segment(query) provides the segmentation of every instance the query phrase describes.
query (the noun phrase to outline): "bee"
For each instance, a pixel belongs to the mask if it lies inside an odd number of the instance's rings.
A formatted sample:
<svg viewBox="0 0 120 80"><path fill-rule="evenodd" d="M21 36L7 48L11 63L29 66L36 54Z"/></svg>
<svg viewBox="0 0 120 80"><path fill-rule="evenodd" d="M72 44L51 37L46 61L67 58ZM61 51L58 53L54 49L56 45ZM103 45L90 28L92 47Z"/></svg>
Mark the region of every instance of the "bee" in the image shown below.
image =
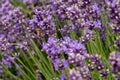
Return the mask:
<svg viewBox="0 0 120 80"><path fill-rule="evenodd" d="M42 30L41 29L37 29L37 35L42 38L43 37L42 32Z"/></svg>

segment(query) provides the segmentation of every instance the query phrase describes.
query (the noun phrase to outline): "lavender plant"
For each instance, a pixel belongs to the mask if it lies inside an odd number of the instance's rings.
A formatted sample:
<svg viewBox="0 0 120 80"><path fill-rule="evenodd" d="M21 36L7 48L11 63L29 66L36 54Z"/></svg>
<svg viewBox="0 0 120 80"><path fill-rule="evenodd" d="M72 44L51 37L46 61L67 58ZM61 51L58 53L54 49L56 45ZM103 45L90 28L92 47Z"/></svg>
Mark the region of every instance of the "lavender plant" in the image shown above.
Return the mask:
<svg viewBox="0 0 120 80"><path fill-rule="evenodd" d="M120 80L120 34L120 0L1 0L0 3L0 79L5 80Z"/></svg>

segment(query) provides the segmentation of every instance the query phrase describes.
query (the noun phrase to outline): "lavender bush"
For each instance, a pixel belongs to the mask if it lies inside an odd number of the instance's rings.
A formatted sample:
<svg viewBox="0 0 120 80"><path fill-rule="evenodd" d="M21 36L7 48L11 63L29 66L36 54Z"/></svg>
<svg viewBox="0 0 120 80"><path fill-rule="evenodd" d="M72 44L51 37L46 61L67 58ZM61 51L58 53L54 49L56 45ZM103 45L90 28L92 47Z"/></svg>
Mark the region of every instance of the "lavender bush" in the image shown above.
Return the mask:
<svg viewBox="0 0 120 80"><path fill-rule="evenodd" d="M0 79L3 80L120 80L120 0L0 0Z"/></svg>

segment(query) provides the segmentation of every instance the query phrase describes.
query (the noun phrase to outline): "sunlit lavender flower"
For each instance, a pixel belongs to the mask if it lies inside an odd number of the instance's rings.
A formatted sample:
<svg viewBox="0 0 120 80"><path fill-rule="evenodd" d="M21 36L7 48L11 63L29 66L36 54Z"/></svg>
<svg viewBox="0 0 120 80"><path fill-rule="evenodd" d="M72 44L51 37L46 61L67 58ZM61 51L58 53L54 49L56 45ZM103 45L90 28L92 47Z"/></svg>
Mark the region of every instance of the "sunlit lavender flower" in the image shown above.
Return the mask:
<svg viewBox="0 0 120 80"><path fill-rule="evenodd" d="M105 68L105 64L103 64L98 56L99 55L91 55L93 56L89 57L89 60L92 65L96 65L93 67L97 70L101 70Z"/></svg>
<svg viewBox="0 0 120 80"><path fill-rule="evenodd" d="M64 73L61 75L61 80L67 80L67 79Z"/></svg>
<svg viewBox="0 0 120 80"><path fill-rule="evenodd" d="M100 76L106 79L107 77L108 79L109 72L108 68L107 70L105 70L100 73Z"/></svg>
<svg viewBox="0 0 120 80"><path fill-rule="evenodd" d="M109 15L110 21L109 25L111 26L115 34L116 33L120 33L120 23L119 25L120 21L120 16L119 12L120 14L120 9L119 0L115 0L111 1L110 0L106 0L106 4L108 4L108 9L110 13Z"/></svg>
<svg viewBox="0 0 120 80"><path fill-rule="evenodd" d="M112 52L110 55L110 58L109 59L112 70L113 76L118 80L120 79L120 54L119 52L116 56L115 53L116 52Z"/></svg>
<svg viewBox="0 0 120 80"><path fill-rule="evenodd" d="M90 73L89 72L89 71L86 66L82 66L84 67L79 67L75 69L71 69L69 70L70 72L69 80L78 80L76 79L83 80L92 80L92 77Z"/></svg>
<svg viewBox="0 0 120 80"><path fill-rule="evenodd" d="M60 31L62 35L67 37L68 36L70 35L70 31L72 30L72 26L65 26L65 27L60 29Z"/></svg>
<svg viewBox="0 0 120 80"><path fill-rule="evenodd" d="M106 67L105 63L103 63L100 57L101 56L96 55L92 55L88 57L88 63L89 61L88 68L91 72L95 70L97 70L101 75L101 77L106 78L108 78L109 72L108 68L107 70Z"/></svg>
<svg viewBox="0 0 120 80"><path fill-rule="evenodd" d="M60 30L60 32L62 32L61 34L64 36L69 36L69 34L72 30L73 31L78 34L81 34L86 28L93 31L94 30L96 29L101 30L102 26L102 24L100 18L101 9L97 3L93 3L95 2L91 0L80 0L82 1L77 0L75 1L71 0L65 1L59 0L55 1L57 0L53 1L52 2L52 9L58 18L59 22L57 23L63 24L58 26L60 26L61 29ZM89 41L90 36L93 40L96 38L93 39L93 36L88 34L83 40L82 38L82 40L87 42L86 40L89 40L88 43L90 40ZM102 38L105 39L105 36L102 31ZM62 26L63 27L64 25L64 28L61 28ZM66 26L67 24L67 28ZM67 29L69 30L66 30Z"/></svg>
<svg viewBox="0 0 120 80"><path fill-rule="evenodd" d="M55 69L56 69L58 70L60 66L61 61L59 61L60 57L61 59L64 52L68 57L68 61L67 59L68 62L64 61L62 61L61 67L65 67L65 65L69 64L67 63L72 64L75 66L81 66L85 63L83 62L78 62L82 60L84 61L87 56L87 52L83 44L79 43L76 39L76 41L72 41L70 38L66 37L62 40L63 39L59 40L57 39L55 40L54 38L50 38L49 37L48 42L46 45L44 42L42 50L47 52L49 57L50 58L54 61L53 62ZM66 64L64 64L65 62Z"/></svg>
<svg viewBox="0 0 120 80"><path fill-rule="evenodd" d="M53 62L55 70L55 71L68 69L69 67L68 62L66 60L62 60L60 61L59 59L55 59Z"/></svg>
<svg viewBox="0 0 120 80"><path fill-rule="evenodd" d="M80 40L82 43L86 43L92 41L96 40L95 39L94 34L96 33L94 31L87 29L84 30L84 34L85 35L81 36Z"/></svg>
<svg viewBox="0 0 120 80"><path fill-rule="evenodd" d="M84 80L81 75L79 71L77 70L70 70L70 73L69 80L78 80L76 79Z"/></svg>
<svg viewBox="0 0 120 80"><path fill-rule="evenodd" d="M44 7L35 8L35 12L34 19L29 21L30 27L28 30L29 30L29 32L34 34L38 32L37 31L39 28L41 31L41 35L44 37L49 36L49 37L57 35L56 34L56 25L55 24L53 12L52 13L51 8L48 4L48 6Z"/></svg>
<svg viewBox="0 0 120 80"><path fill-rule="evenodd" d="M43 43L43 47L42 50L47 52L48 53L48 57L54 60L55 59L61 58L62 54L61 56L61 51L59 45L59 41L54 39L55 38L49 38L48 41L47 45L46 43Z"/></svg>
<svg viewBox="0 0 120 80"><path fill-rule="evenodd" d="M13 65L15 60L17 59L19 55L17 54L16 56L15 51L19 49L23 49L24 48L25 50L27 45L28 47L28 43L27 41L29 40L27 35L26 32L27 32L26 27L26 18L21 8L14 8L12 5L11 1L7 0L9 1L3 1L1 6L0 7L0 30L1 28L0 33L0 48L2 59L1 57L0 64L1 62L0 66L4 64L4 66L5 64L7 68L14 68L12 67L16 68Z"/></svg>

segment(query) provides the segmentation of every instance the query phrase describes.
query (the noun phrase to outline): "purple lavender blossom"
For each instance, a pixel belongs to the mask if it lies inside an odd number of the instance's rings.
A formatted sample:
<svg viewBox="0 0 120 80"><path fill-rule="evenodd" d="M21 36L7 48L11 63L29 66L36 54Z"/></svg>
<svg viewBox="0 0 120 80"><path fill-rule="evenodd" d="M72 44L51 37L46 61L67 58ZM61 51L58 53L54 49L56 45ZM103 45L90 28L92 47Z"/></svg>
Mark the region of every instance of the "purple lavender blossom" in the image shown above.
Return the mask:
<svg viewBox="0 0 120 80"><path fill-rule="evenodd" d="M115 0L111 1L109 0L105 2L107 3L105 4L108 4L108 9L110 13L109 16L110 20L111 18L110 22L111 23L109 23L113 30L113 33L116 33L114 34L118 33L119 35L120 31L120 23L119 25L120 21L120 15L119 14L120 12L119 7L120 9L119 0Z"/></svg>
<svg viewBox="0 0 120 80"><path fill-rule="evenodd" d="M54 20L54 16L52 11L51 10L50 4L49 6L48 4L45 8L43 7L35 8L35 12L34 19L29 21L30 27L28 28L29 32L35 34L37 31L37 29L40 29L41 31L42 36L44 37L49 36L49 37L57 35L56 34L56 25L54 24L56 24Z"/></svg>
<svg viewBox="0 0 120 80"><path fill-rule="evenodd" d="M22 48L26 49L26 46L28 46L28 42L29 38L26 33L27 32L26 25L27 25L26 21L26 17L23 13L22 9L20 8L15 8L12 6L12 2L11 1L13 0L2 0L1 3L2 3L0 7L0 46L1 56L3 56L1 60L0 61L1 65L0 63L0 66L4 64L5 65L7 66L5 67L11 68L15 67L13 65L14 63L13 62L17 60L15 59L17 59L19 55L14 54L16 50L20 49L24 49Z"/></svg>
<svg viewBox="0 0 120 80"><path fill-rule="evenodd" d="M63 54L61 53L64 53L68 55L68 62L74 64L76 66L80 66L81 64L81 67L83 63L81 61L81 63L78 61L83 60L87 57L87 52L83 44L79 43L76 39L76 41L72 41L70 38L66 37L65 36L64 40L55 40L54 38L50 38L49 37L48 42L46 45L44 42L42 50L47 52L49 57L49 58L53 59L54 64L53 62L54 66L55 64L56 69L58 64L56 66L56 59L58 63L60 62L58 62L60 58L61 58ZM73 60L75 61L70 61Z"/></svg>
<svg viewBox="0 0 120 80"><path fill-rule="evenodd" d="M112 52L110 55L110 56L109 60L111 65L112 71L113 74L115 78L119 80L120 78L120 74L119 76L120 70L120 55L119 57L120 53L119 52L116 56L115 53L116 52Z"/></svg>

